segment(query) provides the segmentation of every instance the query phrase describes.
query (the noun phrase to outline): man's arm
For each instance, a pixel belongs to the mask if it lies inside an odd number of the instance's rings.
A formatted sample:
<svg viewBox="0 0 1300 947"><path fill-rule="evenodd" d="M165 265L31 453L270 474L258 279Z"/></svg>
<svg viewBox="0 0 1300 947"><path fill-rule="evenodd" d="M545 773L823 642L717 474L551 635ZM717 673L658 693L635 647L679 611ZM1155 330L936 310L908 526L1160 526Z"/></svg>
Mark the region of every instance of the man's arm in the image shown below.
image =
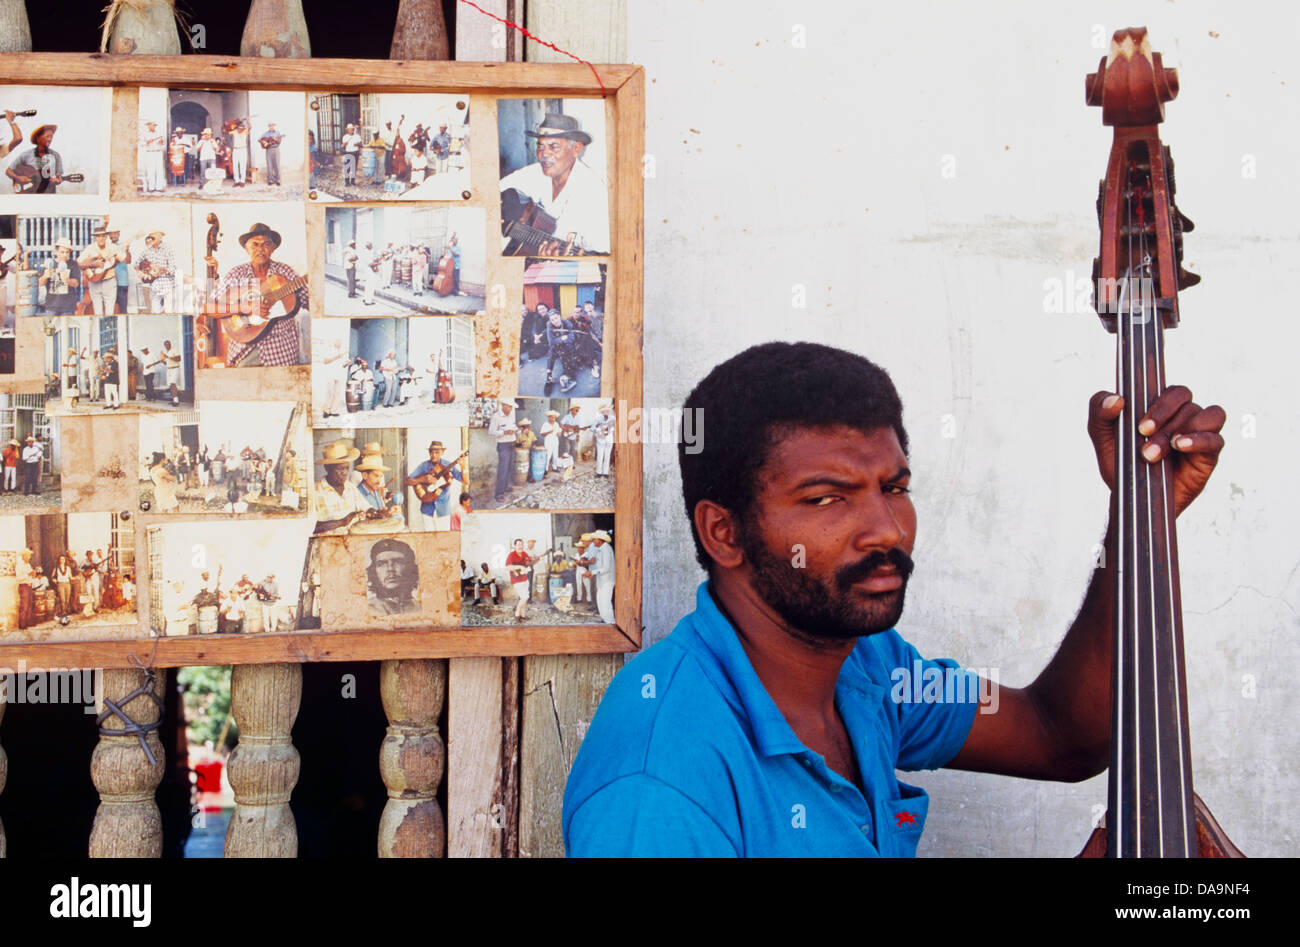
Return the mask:
<svg viewBox="0 0 1300 947"><path fill-rule="evenodd" d="M996 713L977 713L963 747L947 765L955 768L1034 778L1076 781L1092 777L1107 767L1110 735L1111 660L1116 561L1113 523L1106 533L1104 566L1096 570L1081 609L1056 654L1032 684L1023 689L999 688ZM1142 454L1149 464L1168 458L1173 476L1175 509L1179 514L1203 490L1225 441L1219 433L1227 416L1217 404L1201 409L1184 386L1172 386L1163 393L1139 422L1138 429L1147 438ZM1116 420L1124 407L1121 397L1100 391L1090 401L1088 426L1104 482L1114 490L1116 466Z"/></svg>

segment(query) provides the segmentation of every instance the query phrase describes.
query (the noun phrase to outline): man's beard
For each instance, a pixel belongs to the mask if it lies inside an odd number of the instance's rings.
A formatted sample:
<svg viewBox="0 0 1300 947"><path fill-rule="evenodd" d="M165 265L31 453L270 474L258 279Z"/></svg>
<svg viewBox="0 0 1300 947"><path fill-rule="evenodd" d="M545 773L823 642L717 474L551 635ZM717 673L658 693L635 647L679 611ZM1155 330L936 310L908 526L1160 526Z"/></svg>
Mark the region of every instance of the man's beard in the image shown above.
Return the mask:
<svg viewBox="0 0 1300 947"><path fill-rule="evenodd" d="M874 634L893 628L902 615L907 581L915 565L906 552L896 547L885 552L876 549L859 562L840 568L827 581L770 552L756 520L744 522L741 538L742 548L753 572L756 591L802 641L841 641ZM904 583L894 592L869 594L852 587L884 565L893 565Z"/></svg>

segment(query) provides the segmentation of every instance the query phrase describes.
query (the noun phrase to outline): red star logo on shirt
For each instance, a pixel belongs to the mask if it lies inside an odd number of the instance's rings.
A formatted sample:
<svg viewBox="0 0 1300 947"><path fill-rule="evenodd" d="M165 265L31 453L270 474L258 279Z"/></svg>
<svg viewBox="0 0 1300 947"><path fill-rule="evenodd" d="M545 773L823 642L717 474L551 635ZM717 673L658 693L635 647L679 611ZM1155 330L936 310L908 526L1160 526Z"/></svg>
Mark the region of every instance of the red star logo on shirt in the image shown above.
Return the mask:
<svg viewBox="0 0 1300 947"><path fill-rule="evenodd" d="M916 824L917 814L912 812L900 811L895 814L896 820L896 827L901 827L907 824Z"/></svg>

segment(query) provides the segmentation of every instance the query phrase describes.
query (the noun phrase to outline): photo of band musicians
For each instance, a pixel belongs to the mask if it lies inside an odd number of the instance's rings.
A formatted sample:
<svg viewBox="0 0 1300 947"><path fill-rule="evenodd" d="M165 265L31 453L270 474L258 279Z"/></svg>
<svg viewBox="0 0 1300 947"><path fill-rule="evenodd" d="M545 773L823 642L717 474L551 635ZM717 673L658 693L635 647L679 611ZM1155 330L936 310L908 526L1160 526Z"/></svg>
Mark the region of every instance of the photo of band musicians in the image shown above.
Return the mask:
<svg viewBox="0 0 1300 947"><path fill-rule="evenodd" d="M461 548L461 620L464 625L519 623L550 625L614 622L614 539L612 514L581 514L504 513L479 515L467 521Z"/></svg>
<svg viewBox="0 0 1300 947"><path fill-rule="evenodd" d="M232 91L175 90L142 87L140 94L136 191L142 196L301 201L306 177L305 100L303 93L236 90Z"/></svg>
<svg viewBox="0 0 1300 947"><path fill-rule="evenodd" d="M461 200L462 192L470 188L470 115L467 95L416 93L312 94L307 118L312 184L318 199L350 201L399 200Z"/></svg>
<svg viewBox="0 0 1300 947"><path fill-rule="evenodd" d="M118 624L168 636L471 625L592 625L613 622L617 405L607 277L608 211L604 188L604 119L600 100L510 100L501 174L561 224L529 243L521 226L463 201L470 179L469 95L326 94L141 88L136 121L120 115L116 127L137 129L136 147L109 154L109 127L95 109L102 91L8 87L0 100L0 169L38 164L50 172L30 189L0 193L0 449L0 618L0 634L58 637L65 627ZM508 222L523 250L502 256L498 232Z"/></svg>
<svg viewBox="0 0 1300 947"><path fill-rule="evenodd" d="M601 375L604 364L604 339L606 331L605 290L605 265L587 261L567 261L529 260L524 272L524 293L520 316L519 381L518 394L528 396L585 398L602 394Z"/></svg>

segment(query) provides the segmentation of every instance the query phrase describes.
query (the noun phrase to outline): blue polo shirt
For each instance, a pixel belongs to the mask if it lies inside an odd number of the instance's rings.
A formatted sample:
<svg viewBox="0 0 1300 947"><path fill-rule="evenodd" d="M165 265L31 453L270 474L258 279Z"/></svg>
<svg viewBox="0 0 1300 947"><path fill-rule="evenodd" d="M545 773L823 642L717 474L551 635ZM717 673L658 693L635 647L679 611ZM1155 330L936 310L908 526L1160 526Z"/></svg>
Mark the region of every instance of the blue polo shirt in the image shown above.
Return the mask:
<svg viewBox="0 0 1300 947"><path fill-rule="evenodd" d="M949 762L964 744L978 706L975 675L950 660L927 661L893 630L862 638L844 663L837 685L836 703L855 751L865 793L829 768L822 756L803 746L761 683L728 620L720 612L705 581L697 591L697 607L663 640L629 662L611 683L588 730L569 777L564 800L563 833L569 856L892 856L914 856L927 814L928 794L897 779L895 770L935 769ZM922 689L920 680L945 681L947 686Z"/></svg>

